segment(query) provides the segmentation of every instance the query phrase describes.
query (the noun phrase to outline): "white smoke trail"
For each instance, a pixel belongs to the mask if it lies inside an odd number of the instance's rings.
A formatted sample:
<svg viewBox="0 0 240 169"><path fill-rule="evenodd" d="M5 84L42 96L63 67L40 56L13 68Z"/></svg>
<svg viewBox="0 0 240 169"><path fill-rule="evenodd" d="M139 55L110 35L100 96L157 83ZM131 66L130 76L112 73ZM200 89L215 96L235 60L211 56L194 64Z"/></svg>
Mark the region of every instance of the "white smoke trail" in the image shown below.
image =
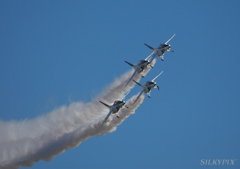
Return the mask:
<svg viewBox="0 0 240 169"><path fill-rule="evenodd" d="M134 83L130 83L127 87L125 86L126 82L134 71L129 71L120 78L116 79L114 83L109 86L106 90L90 103L77 102L57 109L48 114L33 119L20 121L12 121L8 122L0 121L0 169L15 169L24 166L32 166L34 162L42 160L49 161L53 159L57 154L62 153L66 150L78 146L83 141L93 136L97 136L111 132L116 130L116 126L122 123L129 115L133 114L140 104L143 102L144 96L142 96L133 106L132 104L136 97L135 95L125 103L130 108L124 108L120 109L119 114L120 118L117 118L113 115L109 117L109 121L103 126L101 126L104 119L109 110L98 102L99 100L106 101L106 103L112 104L114 100L122 98L125 92L129 91L134 85ZM141 76L137 74L134 78L139 81ZM144 73L146 74L150 71L149 67Z"/></svg>

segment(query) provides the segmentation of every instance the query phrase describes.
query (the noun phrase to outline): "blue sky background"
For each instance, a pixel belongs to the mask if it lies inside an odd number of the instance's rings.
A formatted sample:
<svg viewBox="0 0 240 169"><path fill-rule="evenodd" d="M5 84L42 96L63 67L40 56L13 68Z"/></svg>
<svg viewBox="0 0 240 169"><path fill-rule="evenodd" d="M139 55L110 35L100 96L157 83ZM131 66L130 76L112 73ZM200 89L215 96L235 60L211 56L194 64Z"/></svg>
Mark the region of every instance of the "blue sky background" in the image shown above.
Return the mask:
<svg viewBox="0 0 240 169"><path fill-rule="evenodd" d="M137 109L136 113L119 126L116 132L103 136L90 138L78 147L66 151L49 162L42 161L34 164L33 169L62 168L69 168L73 169L82 168L163 168L167 169L178 168L210 168L240 168L240 138L239 133L240 125L239 121L240 115L240 59L239 55L240 35L240 2L236 0L229 1L225 0L213 1L202 0L198 1L161 1L157 0L143 1L109 1L51 1L0 1L0 8L0 118L5 121L30 119L49 112L58 107L69 104L74 101L80 101L89 102L117 77L131 69L123 60L135 63L147 57L151 52L143 43L156 47L175 33L176 37L170 43L175 52L165 54L165 62L158 60L156 65L141 83L151 79L163 70L163 74L157 81L162 90L153 90L151 99L146 98L143 104ZM234 166L200 166L200 159L238 159ZM140 89L137 85L130 94L136 94Z"/></svg>

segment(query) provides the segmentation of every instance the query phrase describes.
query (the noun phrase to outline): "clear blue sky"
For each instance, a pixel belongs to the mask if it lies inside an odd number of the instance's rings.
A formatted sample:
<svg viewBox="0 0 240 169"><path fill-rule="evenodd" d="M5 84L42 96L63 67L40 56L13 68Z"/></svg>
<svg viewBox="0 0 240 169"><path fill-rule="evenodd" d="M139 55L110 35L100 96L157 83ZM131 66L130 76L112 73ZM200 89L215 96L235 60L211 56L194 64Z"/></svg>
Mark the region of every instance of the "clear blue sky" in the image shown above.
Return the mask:
<svg viewBox="0 0 240 169"><path fill-rule="evenodd" d="M170 42L175 53L166 53L164 62L158 60L156 65L147 76L141 82L151 79L163 69L164 73L157 81L162 90L153 90L151 99L145 98L144 103L137 109L136 114L129 118L112 133L104 136L90 138L75 148L66 151L49 162L41 161L34 164L33 169L66 168L76 169L83 168L87 169L94 168L163 168L167 169L206 168L240 168L240 138L239 134L240 124L240 59L239 55L240 37L240 4L239 0L199 1L162 1L156 0L142 1L61 1L0 1L0 8L0 118L5 121L31 119L43 114L50 112L55 108L77 101L89 102L117 77L131 69L123 60L135 63L147 57L151 52L143 43L156 47L175 33L176 37ZM234 166L200 166L200 159L239 159ZM136 86L132 93L136 93L141 89Z"/></svg>

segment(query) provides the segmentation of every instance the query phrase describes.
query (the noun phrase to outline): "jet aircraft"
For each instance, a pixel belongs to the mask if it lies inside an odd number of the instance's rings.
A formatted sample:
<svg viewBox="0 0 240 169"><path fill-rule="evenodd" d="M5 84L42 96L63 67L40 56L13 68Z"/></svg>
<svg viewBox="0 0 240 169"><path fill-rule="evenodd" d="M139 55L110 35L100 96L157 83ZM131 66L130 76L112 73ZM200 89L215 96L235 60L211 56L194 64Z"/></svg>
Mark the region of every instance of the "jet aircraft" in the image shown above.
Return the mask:
<svg viewBox="0 0 240 169"><path fill-rule="evenodd" d="M158 88L158 90L160 89L158 85L157 87L155 80L163 73L163 71L161 72L154 78L150 81L147 81L145 85L142 85L134 80L132 80L142 88L142 90L135 100L133 104L135 104L135 103L143 93L146 93L150 99L150 93L152 88Z"/></svg>
<svg viewBox="0 0 240 169"><path fill-rule="evenodd" d="M160 44L158 48L154 48L144 43L144 45L145 45L152 50L154 51L148 56L151 57L150 61L151 63L153 59L158 56L161 57L161 60L164 61L164 55L165 51L170 51L175 52L171 49L171 45L169 44L168 43L172 40L175 35L175 34L163 44Z"/></svg>
<svg viewBox="0 0 240 169"><path fill-rule="evenodd" d="M128 95L126 94L130 93L128 91L121 100L115 100L113 104L111 105L109 105L101 101L98 101L110 109L109 113L108 114L105 118L102 124L103 127L104 124L112 113L115 114L117 114L118 119L119 117L120 116L116 113L125 105L126 102L122 100ZM127 105L126 108L128 108Z"/></svg>
<svg viewBox="0 0 240 169"><path fill-rule="evenodd" d="M141 73L145 70L144 69L151 63L147 60L147 58L144 60L140 60L138 64L136 65L134 65L126 61L125 62L136 70L134 72L132 75L129 79L127 83L126 82L126 87L132 79L136 73L137 73L141 74L142 77L144 77ZM150 65L152 68L154 67Z"/></svg>

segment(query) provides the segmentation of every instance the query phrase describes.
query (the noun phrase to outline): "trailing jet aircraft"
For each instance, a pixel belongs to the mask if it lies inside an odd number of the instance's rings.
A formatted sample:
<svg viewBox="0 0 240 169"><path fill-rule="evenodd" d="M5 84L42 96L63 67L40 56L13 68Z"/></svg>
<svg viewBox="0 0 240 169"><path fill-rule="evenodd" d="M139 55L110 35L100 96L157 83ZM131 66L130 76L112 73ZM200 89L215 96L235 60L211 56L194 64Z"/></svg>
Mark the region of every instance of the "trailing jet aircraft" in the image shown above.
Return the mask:
<svg viewBox="0 0 240 169"><path fill-rule="evenodd" d="M154 51L148 56L151 57L150 60L151 63L153 59L158 56L161 57L161 60L164 61L164 55L165 51L170 51L175 52L171 49L171 45L169 44L168 43L172 40L175 35L175 34L163 44L160 44L158 48L154 48L144 43L144 45L145 45L152 50Z"/></svg>
<svg viewBox="0 0 240 169"><path fill-rule="evenodd" d="M142 90L135 100L133 104L135 104L135 103L143 93L146 93L150 99L150 93L152 88L158 88L158 90L160 89L158 85L157 87L155 80L163 73L163 71L161 72L154 78L150 81L147 81L145 85L142 85L134 80L132 80L142 88Z"/></svg>
<svg viewBox="0 0 240 169"><path fill-rule="evenodd" d="M110 111L104 120L102 126L104 125L104 124L112 113L115 114L117 114L118 119L119 117L120 116L116 113L125 105L126 102L122 100L127 96L127 95L129 92L125 94L124 97L120 100L115 100L113 104L114 105L109 105L101 101L98 101L110 109ZM127 105L126 108L128 108Z"/></svg>
<svg viewBox="0 0 240 169"><path fill-rule="evenodd" d="M134 72L132 75L129 79L127 83L126 82L126 87L132 79L136 73L138 73L142 75L140 76L144 77L141 73L145 70L144 69L151 63L146 59L144 60L140 60L138 64L136 65L134 65L126 61L125 62L136 70ZM152 67L154 66L149 65Z"/></svg>

